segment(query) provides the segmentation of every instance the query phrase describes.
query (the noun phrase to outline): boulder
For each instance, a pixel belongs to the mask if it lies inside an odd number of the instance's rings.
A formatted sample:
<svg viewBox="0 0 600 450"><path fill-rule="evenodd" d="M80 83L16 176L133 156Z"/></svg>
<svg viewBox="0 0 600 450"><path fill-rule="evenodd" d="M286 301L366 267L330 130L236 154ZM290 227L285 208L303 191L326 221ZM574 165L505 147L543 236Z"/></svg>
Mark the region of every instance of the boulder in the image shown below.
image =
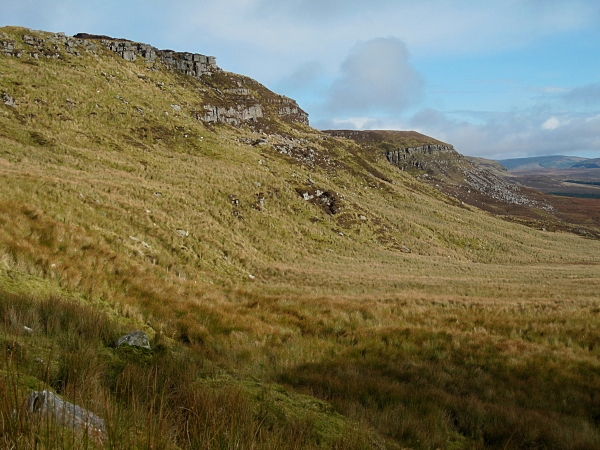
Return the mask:
<svg viewBox="0 0 600 450"><path fill-rule="evenodd" d="M27 412L35 416L45 416L53 418L59 424L78 432L83 432L87 434L89 438L98 444L102 445L108 438L105 425L104 420L97 415L86 409L64 400L59 396L46 390L41 391L32 391L26 401Z"/></svg>
<svg viewBox="0 0 600 450"><path fill-rule="evenodd" d="M16 107L16 103L13 97L10 95L6 93L2 93L1 97L4 104L9 106Z"/></svg>
<svg viewBox="0 0 600 450"><path fill-rule="evenodd" d="M149 342L148 336L143 331L137 330L123 336L117 341L116 346L118 347L124 344L129 344L127 345L134 346L149 349L151 348Z"/></svg>

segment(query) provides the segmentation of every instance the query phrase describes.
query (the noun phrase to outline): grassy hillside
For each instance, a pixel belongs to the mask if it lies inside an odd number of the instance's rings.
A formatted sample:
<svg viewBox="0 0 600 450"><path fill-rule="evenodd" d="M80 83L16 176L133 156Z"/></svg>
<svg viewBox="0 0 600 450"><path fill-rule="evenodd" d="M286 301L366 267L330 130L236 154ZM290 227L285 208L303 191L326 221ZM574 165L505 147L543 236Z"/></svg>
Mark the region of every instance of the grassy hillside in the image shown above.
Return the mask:
<svg viewBox="0 0 600 450"><path fill-rule="evenodd" d="M467 156L467 160L468 159L475 164L482 166L493 173L498 176L506 177L511 175L505 167L497 161L484 158Z"/></svg>
<svg viewBox="0 0 600 450"><path fill-rule="evenodd" d="M8 448L86 448L95 445L75 438L58 425L31 424L18 412L30 388L47 387L103 416L108 422L110 448L588 448L600 447L600 347L599 334L600 242L568 234L544 232L503 221L446 195L395 168L379 152L366 152L352 140L333 138L300 123L285 122L268 108L264 119L235 126L200 122L197 115L231 85L249 89L254 101L267 105L274 95L254 81L225 71L199 80L139 59L131 63L103 47L75 56L58 43L57 58L31 57L21 36L36 34L18 27L0 30L23 53L20 58L0 55L0 92L15 100L0 107L0 337L12 349L2 356L0 439ZM118 336L139 328L151 336L152 352L114 349Z"/></svg>

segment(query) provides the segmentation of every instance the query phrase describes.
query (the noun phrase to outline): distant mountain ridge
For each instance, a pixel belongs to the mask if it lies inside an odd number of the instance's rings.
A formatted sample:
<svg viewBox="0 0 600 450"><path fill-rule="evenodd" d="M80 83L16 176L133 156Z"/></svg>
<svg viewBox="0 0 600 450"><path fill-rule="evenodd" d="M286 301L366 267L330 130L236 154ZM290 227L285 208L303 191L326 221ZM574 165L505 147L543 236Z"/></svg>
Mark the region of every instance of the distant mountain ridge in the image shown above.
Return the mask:
<svg viewBox="0 0 600 450"><path fill-rule="evenodd" d="M575 167L585 167L578 164L585 164L588 160L588 158L560 155L552 155L550 156L506 159L497 161L509 171L529 170L542 169L565 169ZM596 164L600 163L599 159Z"/></svg>
<svg viewBox="0 0 600 450"><path fill-rule="evenodd" d="M593 159L587 159L576 164L571 167L573 168L600 168L600 158L595 158Z"/></svg>

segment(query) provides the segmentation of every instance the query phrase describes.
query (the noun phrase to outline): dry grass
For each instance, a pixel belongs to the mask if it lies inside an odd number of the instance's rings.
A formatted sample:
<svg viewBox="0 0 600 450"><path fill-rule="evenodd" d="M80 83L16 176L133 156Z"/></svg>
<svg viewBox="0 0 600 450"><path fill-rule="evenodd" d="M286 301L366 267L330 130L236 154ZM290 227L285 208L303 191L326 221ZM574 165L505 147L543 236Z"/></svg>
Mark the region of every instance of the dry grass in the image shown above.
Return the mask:
<svg viewBox="0 0 600 450"><path fill-rule="evenodd" d="M449 199L347 141L326 140L315 130L276 123L279 132L305 139L316 152L334 163L317 166L302 164L268 147L245 145L238 139L259 137L251 130L222 126L210 131L192 116L192 107L201 107L204 84L163 70L146 70L142 62L129 63L107 54L54 61L0 58L0 90L16 97L18 107L0 106L0 309L3 321L2 340L20 343L21 360L3 359L2 442L20 448L82 447L60 427L37 428L11 415L32 387L48 386L102 414L109 424L110 446L116 448L589 448L600 447L600 375L600 274L600 243L568 234L542 232L503 221ZM153 338L154 353L127 352L111 348L119 334L141 327ZM332 215L297 194L311 188L336 192L344 197L341 213ZM25 335L14 324L30 324L36 335ZM47 362L42 370L34 364L36 356ZM4 29L14 37L23 30ZM169 105L182 105L180 114Z"/></svg>

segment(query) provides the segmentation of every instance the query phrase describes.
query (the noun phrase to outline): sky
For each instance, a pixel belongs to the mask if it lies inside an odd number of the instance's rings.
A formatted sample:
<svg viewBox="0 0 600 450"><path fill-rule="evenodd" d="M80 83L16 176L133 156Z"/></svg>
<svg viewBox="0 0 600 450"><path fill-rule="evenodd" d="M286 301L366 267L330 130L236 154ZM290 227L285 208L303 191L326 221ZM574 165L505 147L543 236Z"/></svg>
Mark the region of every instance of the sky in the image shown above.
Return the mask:
<svg viewBox="0 0 600 450"><path fill-rule="evenodd" d="M558 154L600 158L600 0L181 0L0 0L0 26L14 25L71 35L82 32L120 37L178 51L189 51L217 57L217 64L224 70L250 76L274 91L295 99L310 116L311 125L320 129L382 129L415 130L451 144L462 154L497 159Z"/></svg>

